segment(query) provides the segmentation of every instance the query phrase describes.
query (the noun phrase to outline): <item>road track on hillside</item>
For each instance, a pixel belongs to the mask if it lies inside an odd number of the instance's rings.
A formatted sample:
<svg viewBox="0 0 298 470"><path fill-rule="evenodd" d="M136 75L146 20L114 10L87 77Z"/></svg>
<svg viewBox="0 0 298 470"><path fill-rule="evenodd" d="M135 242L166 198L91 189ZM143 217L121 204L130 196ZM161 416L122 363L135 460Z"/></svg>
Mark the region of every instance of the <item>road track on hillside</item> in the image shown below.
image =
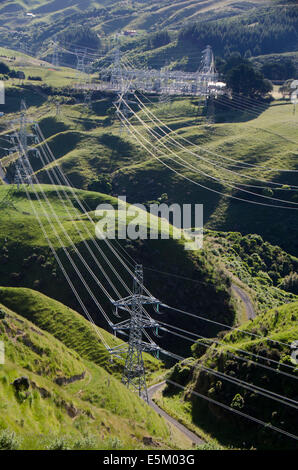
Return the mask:
<svg viewBox="0 0 298 470"><path fill-rule="evenodd" d="M246 312L247 318L248 320L252 320L256 317L256 313L250 298L246 292L241 288L238 286L234 284L232 284L232 289L235 293L241 299L244 304Z"/></svg>
<svg viewBox="0 0 298 470"><path fill-rule="evenodd" d="M189 439L196 445L201 445L206 443L194 433L187 428L182 424L168 414L157 405L153 402L153 397L157 391L158 391L165 385L165 381L151 386L148 390L149 406L155 410L158 414L164 418L173 425Z"/></svg>

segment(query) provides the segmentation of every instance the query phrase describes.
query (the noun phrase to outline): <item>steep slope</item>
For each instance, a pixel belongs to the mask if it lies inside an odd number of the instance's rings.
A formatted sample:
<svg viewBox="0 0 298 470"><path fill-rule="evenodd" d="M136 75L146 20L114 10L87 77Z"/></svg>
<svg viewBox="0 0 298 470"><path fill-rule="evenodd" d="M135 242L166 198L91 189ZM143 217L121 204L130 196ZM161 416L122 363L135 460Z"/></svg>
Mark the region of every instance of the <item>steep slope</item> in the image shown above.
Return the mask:
<svg viewBox="0 0 298 470"><path fill-rule="evenodd" d="M210 123L202 111L202 105L196 100L177 97L168 105L161 105L155 97L141 98L148 108L137 113L138 117L146 121L150 131L160 131L153 122L148 121L148 111L152 112L165 124L179 135L171 135L195 155L189 155L177 147L176 153L178 157L162 158L163 163L150 155L137 143L132 135L118 135L119 126L111 114L113 94L94 95L94 111L87 114L81 104L83 98L77 95L78 104L61 104L61 116L53 117L55 107L49 103L59 93L69 99L65 90L57 89L48 92L48 100L40 102L41 96L26 87L14 87L11 98L9 89L5 112L13 119L16 105L24 92L28 94L29 114L36 118L37 112L35 101L39 97L39 120L58 163L76 187L86 189L94 178L104 174L112 185L111 191L113 195L126 194L130 203L141 203L156 200L166 193L169 203L203 203L205 225L210 229L260 234L267 241L279 245L294 255L298 254L295 211L266 207L269 197L297 202L295 192L287 189L289 184L295 185L295 172L283 172L282 169L297 170L295 159L297 146L296 140L297 115L293 114L292 104L282 100L276 100L270 104L255 102L252 107L246 103L229 102L216 106ZM253 172L230 168L227 158L241 165L252 164L260 166L259 170ZM261 182L272 181L284 186L266 192ZM148 137L137 118L132 121L136 131ZM234 201L231 196L255 201L263 205ZM167 136L159 139L159 146L168 145L169 130L165 130ZM44 170L39 172L40 180L49 183L48 176ZM194 168L183 168L177 158L182 158ZM8 167L12 157L3 157L2 164ZM38 170L41 166L32 158L32 165ZM228 194L227 198L213 191ZM296 230L288 231L289 225ZM224 165L227 169L221 169L219 165ZM224 177L230 184L224 184ZM168 163L174 170L167 168ZM167 154L166 148L160 147Z"/></svg>
<svg viewBox="0 0 298 470"><path fill-rule="evenodd" d="M136 260L140 260L144 265L146 286L156 296L169 305L183 305L191 310L200 312L214 319L223 318L229 323L233 323L234 311L230 301L229 283L227 277L218 269L210 250L185 251L183 241L170 238L168 239L120 240L122 246ZM115 294L106 276L107 275L123 297L127 295L127 291L116 276L121 275L128 287L132 287L132 275L120 264L118 251L112 253L104 240L97 240L97 247L91 243L91 247L102 267L96 263L83 241L91 242L95 228L87 218L74 212L64 194L60 193L62 200L58 197L55 187L45 186L26 189L32 198L32 204L39 216L44 228L78 291L94 319L102 327L108 326L91 297L85 289L61 246L60 240L70 251L72 258L107 313L114 320L111 303L107 296L103 294L97 282L74 250L70 239L80 251L84 259L113 298ZM23 189L18 191L11 187L2 186L0 190L3 197L1 216L1 257L0 278L3 286L27 287L36 289L78 311L82 311L53 256ZM117 209L118 201L114 198L91 192L75 190L75 194L93 210L101 203L110 203ZM193 293L193 283L174 276L179 273L198 282L195 297ZM170 273L161 284L154 270ZM140 224L147 230L147 213ZM172 319L177 324L183 324L183 316ZM46 195L49 203L36 200L38 195L42 198ZM65 187L65 192L75 202L72 192ZM117 243L111 240L113 248L122 251ZM173 338L166 338L165 342L168 346L173 342ZM167 312L164 318L171 318L172 314ZM47 218L43 209L50 213ZM159 317L157 313L152 312L153 316ZM109 264L114 264L114 271ZM76 231L79 223L80 230ZM115 214L111 210L111 217Z"/></svg>
<svg viewBox="0 0 298 470"><path fill-rule="evenodd" d="M5 346L5 363L0 366L0 395L1 399L0 418L0 448L43 449L110 449L145 448L144 442L149 443L149 447L159 446L166 447L171 446L188 445L181 435L174 430L174 440L170 439L170 430L163 420L141 400L134 394L130 392L118 381L93 362L86 360L82 356L47 332L1 304L0 337ZM24 377L22 387L18 387L14 380Z"/></svg>
<svg viewBox="0 0 298 470"><path fill-rule="evenodd" d="M53 0L49 2L5 2L0 11L1 45L8 45L17 50L25 44L33 54L50 57L52 53L50 42L55 35L63 42L104 50L111 47L107 37L126 30L137 30L138 37L123 36L123 50L133 51L131 57L136 56L147 66L166 65L168 61L174 66L178 65L189 69L200 67L201 51L209 44L215 49L216 53L238 50L244 53L249 50L252 55L257 56L261 54L287 52L293 51L297 45L297 34L295 34L295 6L293 1L287 0L269 2L261 0L240 1L226 0L202 0L198 1L188 0L137 2L127 4L114 2L79 0L75 2L66 1L58 2ZM162 44L153 41L157 32L170 31L168 54L163 53ZM68 56L67 60L73 64L73 57Z"/></svg>
<svg viewBox="0 0 298 470"><path fill-rule="evenodd" d="M232 281L241 288L245 288L247 294L251 297L257 314L266 312L269 309L298 300L297 295L297 289L295 281L298 269L298 259L290 255L277 246L273 246L263 240L260 236L253 234L249 234L244 236L239 233L230 232L232 233L217 232L206 230L205 238L212 246L213 254L216 255L220 263L231 277Z"/></svg>
<svg viewBox="0 0 298 470"><path fill-rule="evenodd" d="M200 365L225 374L228 379L239 379L293 400L297 399L296 380L298 376L298 368L290 357L292 352L290 345L297 337L297 328L298 303L294 302L257 316L253 321L245 324L237 331L221 336L219 345L213 344L209 348L200 341L192 347L193 358L176 365L168 378L186 387L184 392L174 385L169 384L163 395L163 406L192 427L210 434L222 444L235 447L270 449L297 449L296 441L270 429L270 424L296 435L297 411L277 401L273 401L252 390L234 384L200 369ZM268 427L264 427L224 409L197 396L191 392L197 392L232 408L268 423ZM258 363L273 368L273 371L259 367ZM244 351L256 354L253 358L248 358ZM291 374L293 378L280 374L279 370ZM260 337L246 335L242 329Z"/></svg>
<svg viewBox="0 0 298 470"><path fill-rule="evenodd" d="M119 377L123 370L117 357L111 364L110 355L100 340L102 336L110 348L122 344L122 341L103 329L99 328L100 337L97 333L97 329L94 326L75 311L56 301L36 291L24 288L20 288L0 287L0 302L4 305L52 335L69 348L75 351L83 358L100 366L116 376ZM146 365L149 374L148 378L150 379L150 372L155 372L161 367L160 363L151 356L146 355Z"/></svg>

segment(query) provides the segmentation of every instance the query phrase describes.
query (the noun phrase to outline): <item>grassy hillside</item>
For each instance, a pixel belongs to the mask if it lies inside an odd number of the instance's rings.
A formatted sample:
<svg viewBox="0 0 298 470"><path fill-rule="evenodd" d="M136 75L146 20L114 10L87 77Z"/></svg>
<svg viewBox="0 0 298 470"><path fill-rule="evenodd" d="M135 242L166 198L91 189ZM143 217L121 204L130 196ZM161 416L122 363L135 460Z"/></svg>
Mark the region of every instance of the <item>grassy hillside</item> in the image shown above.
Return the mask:
<svg viewBox="0 0 298 470"><path fill-rule="evenodd" d="M201 15L211 15L219 17L236 15L267 2L254 0L249 3L241 0L236 4L231 0L217 0L211 1L201 0L197 2L186 0L179 0L158 2L154 0L146 1L137 1L130 4L120 4L114 0L79 0L73 1L63 0L58 3L54 1L36 0L7 2L4 0L0 10L0 14L7 18L9 24L17 25L20 20L28 12L35 14L36 18L27 18L28 25L52 24L53 20L60 21L67 16L77 19L85 14L87 21L98 30L111 33L122 27L147 31L170 26L176 28L187 21L193 21ZM88 13L96 10L92 23ZM11 12L18 12L17 17L12 18Z"/></svg>
<svg viewBox="0 0 298 470"><path fill-rule="evenodd" d="M128 391L122 384L93 362L87 359L88 355L75 351L75 347L67 348L65 334L62 342L47 332L46 321L43 330L39 328L32 309L32 322L0 304L2 314L0 322L0 338L5 344L5 364L0 366L0 392L1 402L0 425L0 448L42 449L118 449L145 448L143 438L152 436L151 447L179 448L190 445L177 431L173 430L142 401L134 394ZM22 390L18 390L11 384L19 377L26 377L29 382ZM51 310L52 305L47 302L47 316L58 316L55 309ZM72 323L83 321L80 316L72 312ZM59 320L56 324L55 337L59 336ZM86 321L85 330L89 327ZM16 295L11 295L16 300Z"/></svg>
<svg viewBox="0 0 298 470"><path fill-rule="evenodd" d="M231 324L234 320L234 311L230 301L229 282L214 263L214 257L208 249L196 252L185 251L182 241L171 239L123 241L123 246L135 260L140 260L144 264L146 285L152 293L170 305L184 304L190 309L215 318L223 318ZM1 186L0 192L4 197L10 195L2 204L1 219L1 234L2 240L0 277L3 286L27 287L36 289L76 310L81 310L51 252L23 190L11 192L9 187ZM70 203L66 202L65 207L58 197L55 189L51 186L42 186L47 198L59 221L55 218L49 205L45 202L39 203L36 199L35 190L43 198L40 188L32 188L28 190L34 199L33 204L40 217L46 231L74 284L94 319L98 324L108 328L102 316L97 314L98 309L78 278L65 255L58 239L53 230L56 230L65 246L69 248L74 261L105 310L114 320L111 303L101 291L96 281L83 265L62 228L64 228L98 278L114 299L116 294L88 251L83 241L90 242L94 232L94 227L86 218L76 214L66 212L66 208L70 207ZM110 202L117 207L117 201L113 198L97 193L76 190L76 194L92 209L102 202ZM132 278L112 253L103 240L98 240L98 245L130 288L132 285ZM91 242L90 247L105 271L124 297L127 293L97 248ZM177 273L198 281L197 295L193 297L193 282L175 277ZM154 271L155 269L170 273L161 284ZM173 319L176 324L183 324L183 317ZM45 216L42 207L49 211L50 221ZM172 338L165 338L167 344L172 343ZM147 230L147 221L144 215L144 226ZM62 202L66 197L61 193ZM80 223L80 232L76 231ZM119 250L119 245L112 245ZM171 265L175 258L175 266ZM169 312L165 316L172 316Z"/></svg>
<svg viewBox="0 0 298 470"><path fill-rule="evenodd" d="M122 371L121 364L116 357L113 363L110 362L110 355L102 343L100 338L97 334L94 326L75 311L52 299L36 291L24 288L19 288L1 287L0 294L0 302L23 317L29 320L40 328L48 332L68 347L78 353L80 357L92 362L104 368L118 377ZM115 336L103 329L99 328L100 334L111 348L122 343L120 339L115 338ZM148 369L150 381L150 372L156 372L161 366L160 362L156 360L150 355L146 355L146 365Z"/></svg>
<svg viewBox="0 0 298 470"><path fill-rule="evenodd" d="M222 345L214 344L207 349L199 342L192 347L193 357L189 362L177 364L169 375L170 379L186 387L185 392L169 384L160 400L167 411L176 416L198 432L213 436L218 442L226 446L265 449L294 449L298 447L294 440L272 431L249 421L191 394L192 391L196 391L242 412L260 419L271 424L295 434L297 415L295 410L286 406L263 397L251 391L235 385L201 370L200 363L216 371L225 373L228 377L240 379L288 397L296 399L296 384L294 379L261 368L249 361L244 361L232 356L248 357L244 354L234 350L238 348L277 361L278 365L264 361L259 358L253 360L282 371L290 373L297 377L298 371L291 361L290 355L291 351L289 345L297 338L297 325L298 303L294 302L260 315L237 331L221 336ZM241 332L241 329L272 339L272 343L260 338L255 338ZM290 365L294 369L289 369L284 365Z"/></svg>
<svg viewBox="0 0 298 470"><path fill-rule="evenodd" d="M231 232L233 233L216 232L206 230L205 238L211 243L213 255L215 254L220 263L229 274L233 282L243 288L250 296L253 300L255 310L258 314L266 312L270 308L277 307L283 304L297 300L297 290L295 282L291 283L291 280L296 278L298 267L298 262L297 258L290 255L277 246L273 246L263 240L260 236L251 234L244 236L239 233Z"/></svg>
<svg viewBox="0 0 298 470"><path fill-rule="evenodd" d="M274 27L273 23L280 22L283 12L287 14L289 9L294 9L293 1L278 1L252 0L248 2L243 0L236 2L232 0L180 0L159 2L155 0L125 3L109 1L78 0L74 2L66 0L59 2L53 1L48 2L36 1L24 2L20 1L6 2L0 7L0 16L1 44L20 50L25 47L34 55L50 58L52 53L51 41L55 35L61 42L98 49L101 53L111 49L115 44L109 40L116 34L128 30L137 30L139 36L135 37L122 36L122 51L130 51L129 57L149 66L162 66L170 62L173 67L178 66L195 70L200 66L201 52L209 43L215 50L218 56L222 52L238 50L244 53L249 49L254 57L263 54L295 51L297 37L291 23L292 18L290 13L287 22L289 28L285 31L282 22ZM155 43L155 34L161 31L169 31L168 46L165 51L159 42ZM184 31L192 30L193 26L204 31L201 38L194 36L192 41L186 41ZM75 60L73 56L63 54L63 59L73 64ZM222 26L220 33L216 31L219 20ZM267 50L270 42L274 43L273 50ZM267 36L272 31L269 42ZM238 37L245 35L244 41ZM26 15L30 12L34 17Z"/></svg>
<svg viewBox="0 0 298 470"><path fill-rule="evenodd" d="M78 94L75 105L72 101L61 105L61 114L57 117L53 99L58 95L66 100L70 98L65 89L55 88L41 96L38 88L19 87L15 85L8 89L5 111L9 118L14 116L21 96L28 97L29 115L38 119L59 165L76 187L86 189L94 179L94 169L97 176L104 174L109 178L112 185L112 194L117 195L125 193L130 202L146 202L158 199L162 194L167 193L169 202L188 203L203 203L205 224L210 229L260 234L267 241L279 245L294 255L298 254L295 211L285 210L241 202L228 198L224 198L199 186L203 185L226 194L266 203L266 199L250 195L236 189L232 190L222 182L218 182L213 178L233 178L232 183L236 187L241 183L256 185L254 177L286 185L281 189L274 189L267 194L261 190L251 190L262 195L289 200L295 202L296 194L287 190L287 184L295 184L295 174L276 171L263 171L245 172L247 179L242 176L243 172L238 169L236 175L214 166L226 162L222 158L231 158L240 163L256 164L268 168L295 169L297 115L293 114L292 105L285 101L275 101L268 105L256 103L252 109L245 103L227 103L216 106L212 124L202 113L202 108L196 100L184 98L174 98L170 105L161 105L154 96L150 97L152 104L142 97L149 110L189 142L181 141L189 150L195 152L197 156L187 155L178 149L177 155L195 168L186 170L176 163L163 157L164 162L186 177L191 178L196 184L180 177L144 151L131 136L119 133L119 124L109 115L114 95L94 93L93 113L87 113L81 103L83 99ZM44 170L38 173L43 182L50 182ZM133 122L138 132L145 132L136 118ZM9 166L11 158L4 157L1 162L5 166ZM212 164L205 161L211 157L205 151L213 151ZM139 111L138 116L148 121L145 112ZM156 130L155 124L148 122L150 129ZM38 163L32 159L32 164L38 169ZM166 136L161 142L168 145ZM0 125L7 121L0 117ZM295 228L289 232L288 226Z"/></svg>

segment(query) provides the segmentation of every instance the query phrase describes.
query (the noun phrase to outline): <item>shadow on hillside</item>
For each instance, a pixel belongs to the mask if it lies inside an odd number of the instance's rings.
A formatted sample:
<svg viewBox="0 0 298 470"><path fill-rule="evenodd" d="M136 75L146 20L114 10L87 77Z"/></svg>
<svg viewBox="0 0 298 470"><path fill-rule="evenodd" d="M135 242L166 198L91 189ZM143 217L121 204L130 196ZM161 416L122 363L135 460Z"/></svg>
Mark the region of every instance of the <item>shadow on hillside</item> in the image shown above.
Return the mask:
<svg viewBox="0 0 298 470"><path fill-rule="evenodd" d="M222 123L245 122L253 120L258 117L270 107L270 101L252 99L244 97L230 98L226 96L223 96L209 101L206 113L209 118L213 119L217 123Z"/></svg>
<svg viewBox="0 0 298 470"><path fill-rule="evenodd" d="M19 86L12 88L8 88L6 92L6 101L3 107L3 112L7 114L7 113L11 113L18 112L20 109L21 104L21 100L25 100L27 107L34 106L39 107L43 105L47 100L47 96L43 96L31 89Z"/></svg>
<svg viewBox="0 0 298 470"><path fill-rule="evenodd" d="M298 228L297 215L295 210L291 210L273 207L268 207L252 203L248 203L235 200L231 200L225 213L221 220L215 220L208 224L208 228L217 230L239 232L244 235L255 233L261 235L264 240L269 242L274 245L278 245L291 255L298 256ZM270 200L246 195L243 198L265 204L270 204ZM281 195L276 190L273 196L277 198L288 199L285 194ZM275 201L271 201L272 205L282 205ZM240 197L240 193L236 195Z"/></svg>

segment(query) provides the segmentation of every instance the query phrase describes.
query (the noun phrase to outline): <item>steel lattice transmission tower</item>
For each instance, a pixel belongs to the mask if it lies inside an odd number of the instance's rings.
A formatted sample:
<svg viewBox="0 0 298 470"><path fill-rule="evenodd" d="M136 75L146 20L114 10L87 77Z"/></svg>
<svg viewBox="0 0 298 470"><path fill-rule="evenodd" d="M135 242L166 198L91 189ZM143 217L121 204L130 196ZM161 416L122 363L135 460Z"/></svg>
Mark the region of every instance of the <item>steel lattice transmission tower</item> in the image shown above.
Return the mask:
<svg viewBox="0 0 298 470"><path fill-rule="evenodd" d="M55 38L52 44L53 48L53 49L51 62L54 67L59 67L59 47L56 41L56 39Z"/></svg>
<svg viewBox="0 0 298 470"><path fill-rule="evenodd" d="M90 63L87 63L87 52L86 48L82 49L76 49L75 53L77 60L76 71L77 69L76 79L78 80L77 87L83 89L84 101L84 106L90 111L92 111L92 93L91 72L91 68Z"/></svg>
<svg viewBox="0 0 298 470"><path fill-rule="evenodd" d="M125 72L122 68L121 61L121 57L118 39L117 40L117 46L115 56L113 71L111 75L111 86L114 87L117 94L117 100L113 103L116 109L116 113L120 121L120 135L124 129L129 132L128 128L125 124L127 119L132 115L129 105L136 104L136 102L129 99L130 91L131 81L126 79Z"/></svg>
<svg viewBox="0 0 298 470"><path fill-rule="evenodd" d="M12 145L9 150L10 155L17 153L18 157L15 163L15 173L13 183L17 185L18 189L25 181L29 185L33 185L31 176L33 172L29 159L29 152L33 152L37 158L41 156L38 148L32 147L32 143L35 145L39 143L36 135L29 131L29 126L32 126L33 122L27 118L27 108L24 100L21 101L20 118L21 119L12 121L12 124L19 126L19 130L9 135L5 136Z"/></svg>
<svg viewBox="0 0 298 470"><path fill-rule="evenodd" d="M152 340L148 343L143 341L143 336L145 329L154 329L156 335L158 335L159 324L149 316L144 307L146 305L151 305L158 309L161 302L152 296L147 296L143 294L143 269L142 265L136 265L135 270L133 284L133 291L131 296L113 302L115 313L118 317L118 309L126 310L130 313L130 318L113 326L114 332L128 330L129 332L129 339L128 346L120 346L110 349L111 354L118 355L122 353L126 354L125 366L123 371L122 382L129 388L137 392L137 394L148 402L148 396L146 382L146 377L143 356L143 352L155 353L158 354L160 349Z"/></svg>
<svg viewBox="0 0 298 470"><path fill-rule="evenodd" d="M16 134L11 137L11 141L14 145L14 149L18 151L18 158L15 165L15 171L14 184L16 184L18 188L23 181L27 181L28 184L32 185L32 181L30 176L32 172L31 166L28 157L28 139L26 113L27 112L25 103L22 99L21 105L20 124L20 129L18 135Z"/></svg>

